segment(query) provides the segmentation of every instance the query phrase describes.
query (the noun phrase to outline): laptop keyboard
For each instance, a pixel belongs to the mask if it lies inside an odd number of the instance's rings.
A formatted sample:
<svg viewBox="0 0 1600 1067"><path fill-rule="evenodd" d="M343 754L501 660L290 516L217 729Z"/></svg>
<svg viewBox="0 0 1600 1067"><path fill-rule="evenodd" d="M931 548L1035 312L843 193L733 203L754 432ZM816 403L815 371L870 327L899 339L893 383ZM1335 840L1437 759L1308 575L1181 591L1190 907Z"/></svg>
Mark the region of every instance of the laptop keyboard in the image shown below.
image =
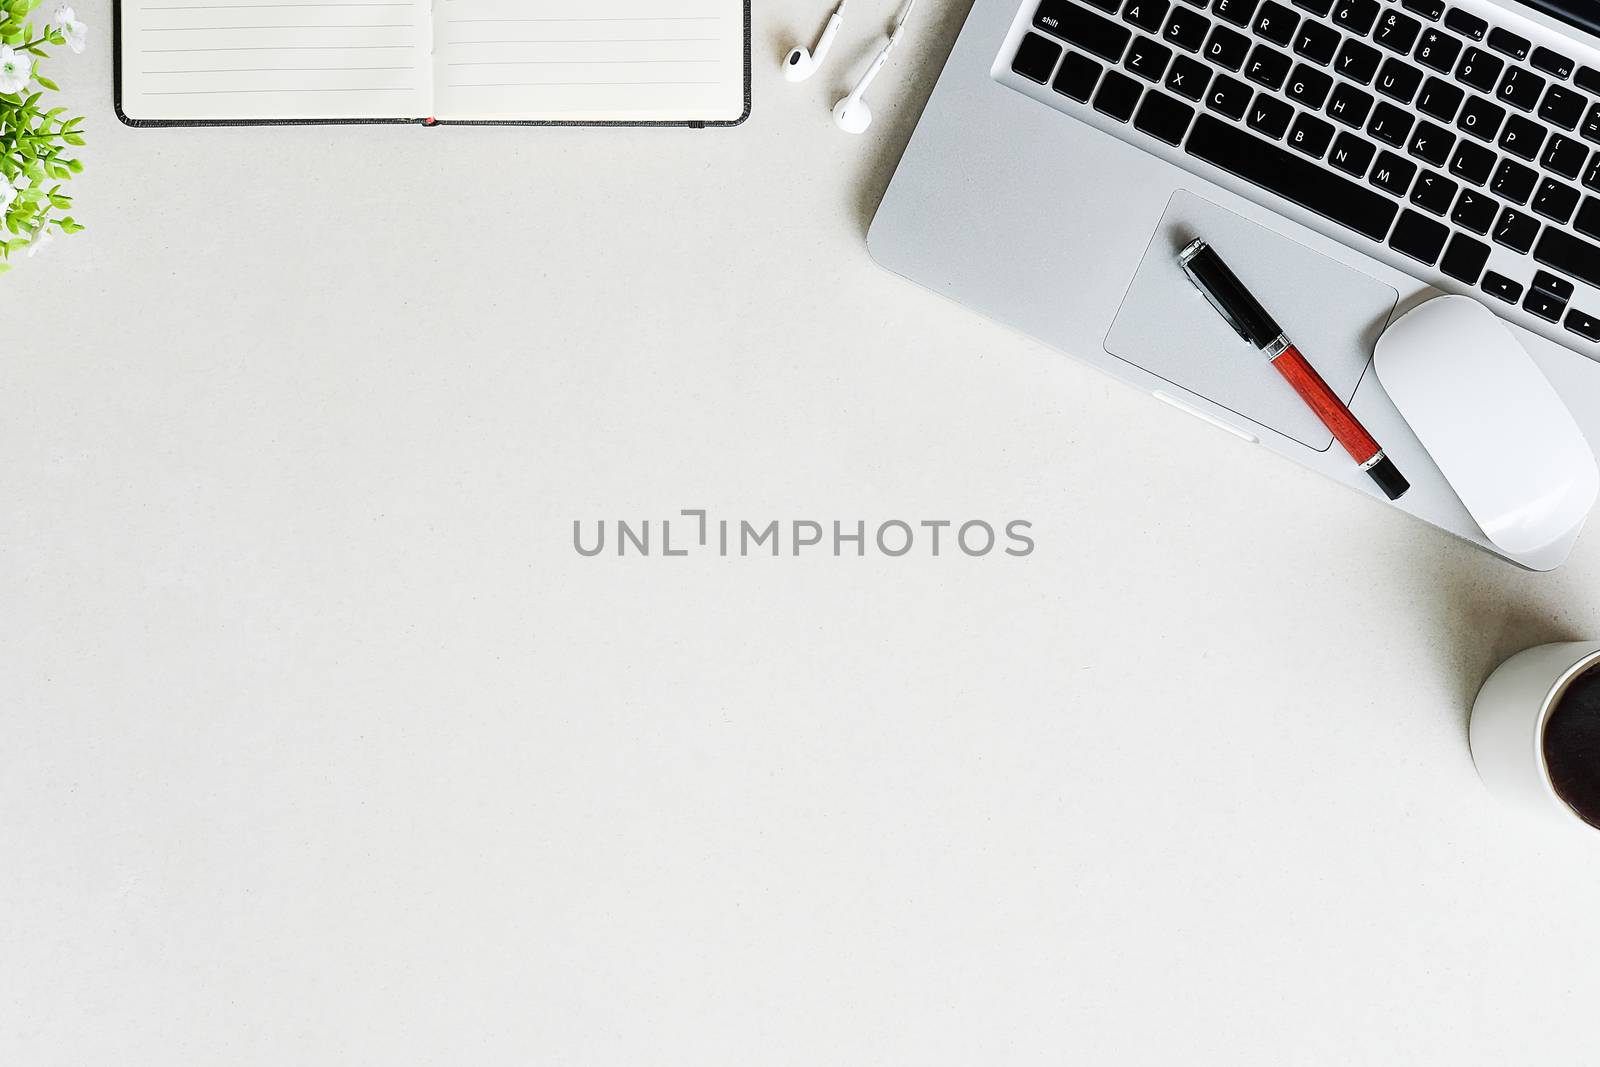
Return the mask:
<svg viewBox="0 0 1600 1067"><path fill-rule="evenodd" d="M1126 140L1169 146L1437 271L1454 282L1564 328L1566 340L1594 356L1600 337L1600 70L1440 0L1041 0L1011 60L1011 71L1056 93L1057 103L1089 108L1124 127Z"/></svg>

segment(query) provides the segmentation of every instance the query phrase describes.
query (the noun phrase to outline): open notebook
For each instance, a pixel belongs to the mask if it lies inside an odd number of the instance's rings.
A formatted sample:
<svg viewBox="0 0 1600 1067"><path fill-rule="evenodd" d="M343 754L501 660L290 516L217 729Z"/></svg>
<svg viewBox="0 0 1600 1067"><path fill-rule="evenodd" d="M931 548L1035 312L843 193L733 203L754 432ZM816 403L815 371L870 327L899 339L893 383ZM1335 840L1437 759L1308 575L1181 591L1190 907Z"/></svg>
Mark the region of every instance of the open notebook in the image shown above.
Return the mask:
<svg viewBox="0 0 1600 1067"><path fill-rule="evenodd" d="M528 123L734 125L749 113L751 0L155 0L116 0L117 114L134 126L318 122Z"/></svg>

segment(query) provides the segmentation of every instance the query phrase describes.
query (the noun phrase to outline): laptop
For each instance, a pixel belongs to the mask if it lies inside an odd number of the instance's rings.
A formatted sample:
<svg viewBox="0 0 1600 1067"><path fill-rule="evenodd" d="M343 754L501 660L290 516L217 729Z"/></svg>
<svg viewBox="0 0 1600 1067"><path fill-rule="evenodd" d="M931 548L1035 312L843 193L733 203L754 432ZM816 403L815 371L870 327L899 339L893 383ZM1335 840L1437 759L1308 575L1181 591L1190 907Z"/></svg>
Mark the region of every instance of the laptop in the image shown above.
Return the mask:
<svg viewBox="0 0 1600 1067"><path fill-rule="evenodd" d="M1371 364L1375 341L1391 320L1440 293L1470 295L1494 311L1526 347L1600 451L1600 2L1578 0L976 0L871 226L867 244L876 261L907 278L1105 370L1168 404L1382 501L1383 496L1272 371L1188 286L1174 257L1190 239L1205 237L1258 295L1412 482L1413 490L1392 505L1496 553L1386 395ZM1513 562L1541 571L1561 564L1579 535L1569 541Z"/></svg>

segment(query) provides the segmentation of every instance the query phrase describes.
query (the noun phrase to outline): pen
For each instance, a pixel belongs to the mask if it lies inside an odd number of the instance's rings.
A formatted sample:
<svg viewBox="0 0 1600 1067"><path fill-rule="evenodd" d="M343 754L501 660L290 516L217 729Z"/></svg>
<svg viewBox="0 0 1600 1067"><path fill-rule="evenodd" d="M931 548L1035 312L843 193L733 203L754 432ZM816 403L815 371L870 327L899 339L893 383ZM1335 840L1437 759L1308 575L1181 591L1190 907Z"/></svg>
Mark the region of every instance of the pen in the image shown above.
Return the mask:
<svg viewBox="0 0 1600 1067"><path fill-rule="evenodd" d="M1196 239L1183 248L1177 259L1188 278L1239 335L1264 353L1317 417L1391 501L1399 499L1411 486L1381 447L1288 338L1276 322L1205 240Z"/></svg>

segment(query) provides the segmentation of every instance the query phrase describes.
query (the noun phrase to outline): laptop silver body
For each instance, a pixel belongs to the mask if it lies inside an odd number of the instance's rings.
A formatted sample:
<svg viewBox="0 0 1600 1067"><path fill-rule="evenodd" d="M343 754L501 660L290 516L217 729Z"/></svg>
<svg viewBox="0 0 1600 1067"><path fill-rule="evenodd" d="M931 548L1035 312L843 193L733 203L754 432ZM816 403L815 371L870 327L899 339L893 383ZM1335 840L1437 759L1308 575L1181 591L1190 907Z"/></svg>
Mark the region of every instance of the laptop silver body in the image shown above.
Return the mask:
<svg viewBox="0 0 1600 1067"><path fill-rule="evenodd" d="M1589 439L1600 451L1600 347L1473 288L1261 188L1016 73L1012 60L1038 16L1039 0L976 0L869 230L868 249L881 266L1091 364L1169 404L1382 501L1382 495L1267 366L1193 295L1182 293L1170 256L1188 236L1208 236L1248 283L1252 270L1270 291L1261 294L1295 339L1409 478L1413 489L1393 506L1505 557L1483 534L1386 395L1371 366L1372 346L1388 321L1441 292L1475 295L1511 326L1557 389ZM1600 69L1600 39L1520 4L1465 0L1456 5ZM1540 571L1563 563L1579 534L1570 541L1513 562ZM1496 246L1488 267L1527 276L1527 258ZM1572 303L1600 311L1600 292L1580 282Z"/></svg>

